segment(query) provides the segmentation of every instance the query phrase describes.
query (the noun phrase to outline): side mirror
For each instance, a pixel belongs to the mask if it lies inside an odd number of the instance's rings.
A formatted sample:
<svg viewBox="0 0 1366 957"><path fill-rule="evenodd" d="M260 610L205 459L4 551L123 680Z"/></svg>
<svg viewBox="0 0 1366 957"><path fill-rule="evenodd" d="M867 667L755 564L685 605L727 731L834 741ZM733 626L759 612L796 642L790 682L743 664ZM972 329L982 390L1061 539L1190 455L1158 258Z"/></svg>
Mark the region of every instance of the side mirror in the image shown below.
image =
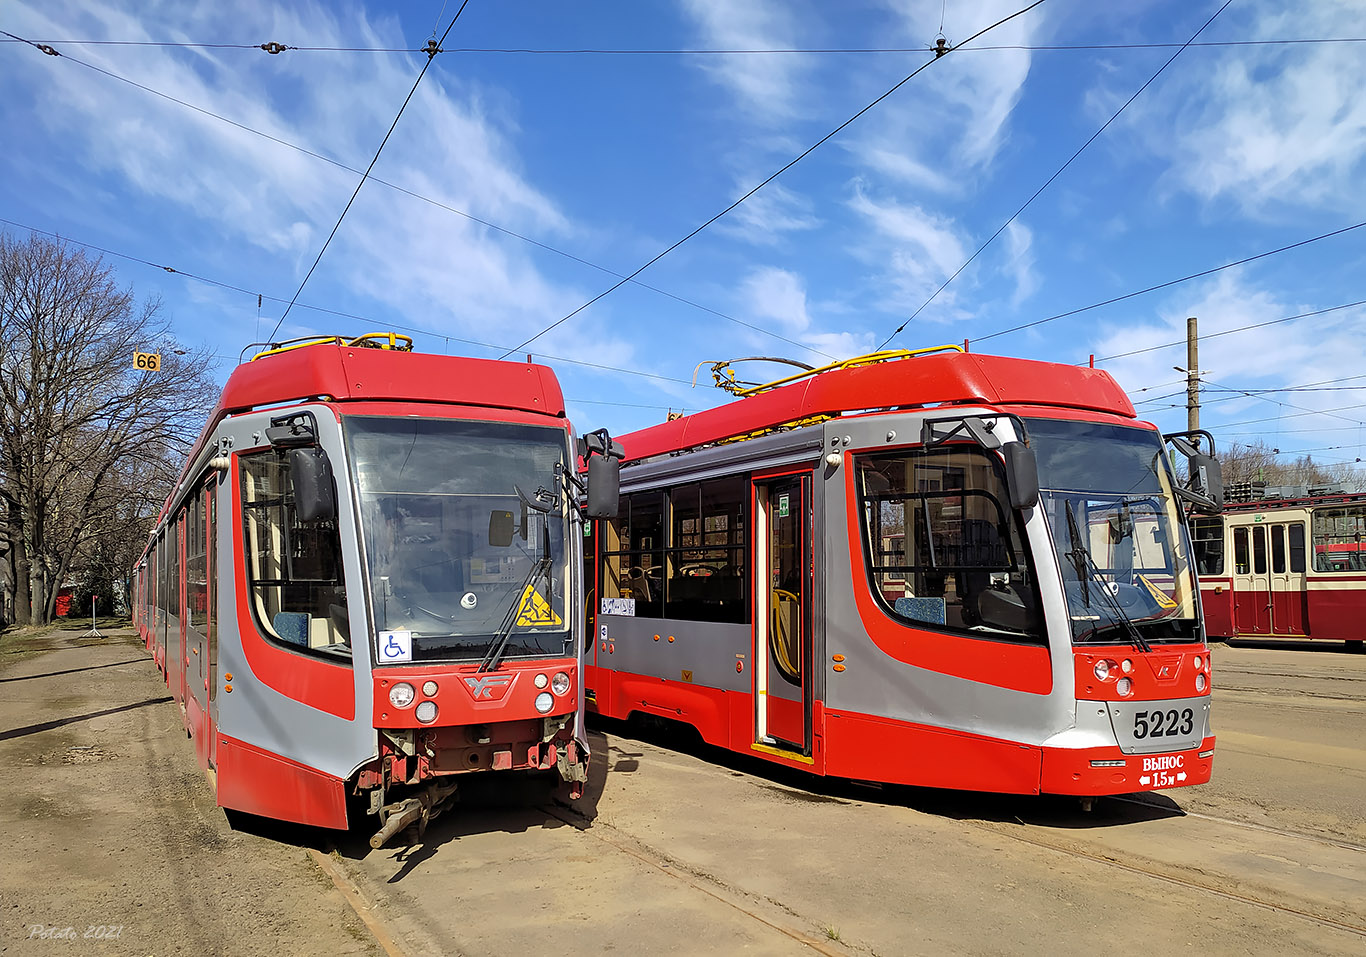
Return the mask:
<svg viewBox="0 0 1366 957"><path fill-rule="evenodd" d="M619 507L619 479L620 463L617 458L603 455L593 455L588 462L588 482L586 515L590 520L617 518Z"/></svg>
<svg viewBox="0 0 1366 957"><path fill-rule="evenodd" d="M327 454L318 446L290 449L289 456L291 483L293 487L296 514L301 521L308 522L336 518L337 510L333 472Z"/></svg>
<svg viewBox="0 0 1366 957"><path fill-rule="evenodd" d="M1036 455L1034 450L1017 441L1006 442L1002 447L1006 468L1008 489L1012 508L1019 510L1036 506L1039 501L1039 481Z"/></svg>
<svg viewBox="0 0 1366 957"><path fill-rule="evenodd" d="M1212 455L1197 452L1188 459L1193 490L1204 495L1220 509L1224 506L1225 496L1221 466L1218 459Z"/></svg>
<svg viewBox="0 0 1366 957"><path fill-rule="evenodd" d="M511 546L515 529L514 515L511 511L495 510L490 513L488 532L489 546L502 548Z"/></svg>

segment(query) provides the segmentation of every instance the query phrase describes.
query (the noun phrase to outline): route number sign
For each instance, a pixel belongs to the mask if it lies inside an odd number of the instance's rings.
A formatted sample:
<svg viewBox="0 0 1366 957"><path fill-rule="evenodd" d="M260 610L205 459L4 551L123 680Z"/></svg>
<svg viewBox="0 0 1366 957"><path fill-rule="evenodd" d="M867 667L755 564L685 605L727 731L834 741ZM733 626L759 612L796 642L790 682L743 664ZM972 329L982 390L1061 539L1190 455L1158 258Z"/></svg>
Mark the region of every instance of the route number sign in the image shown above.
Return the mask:
<svg viewBox="0 0 1366 957"><path fill-rule="evenodd" d="M133 364L136 369L147 371L158 371L161 366L161 355L158 353L151 353L135 352Z"/></svg>

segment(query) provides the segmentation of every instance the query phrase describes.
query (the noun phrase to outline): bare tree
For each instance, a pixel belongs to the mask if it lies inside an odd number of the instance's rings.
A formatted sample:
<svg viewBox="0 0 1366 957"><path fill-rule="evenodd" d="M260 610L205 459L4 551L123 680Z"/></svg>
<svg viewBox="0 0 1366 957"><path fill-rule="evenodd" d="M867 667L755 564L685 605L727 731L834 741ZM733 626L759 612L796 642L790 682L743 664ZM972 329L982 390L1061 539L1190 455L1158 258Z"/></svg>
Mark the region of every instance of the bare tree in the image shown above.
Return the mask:
<svg viewBox="0 0 1366 957"><path fill-rule="evenodd" d="M1225 484L1256 483L1272 486L1303 486L1307 487L1341 485L1351 490L1366 489L1366 471L1349 463L1319 464L1309 454L1287 462L1278 450L1261 439L1250 443L1234 443L1222 446L1218 452Z"/></svg>
<svg viewBox="0 0 1366 957"><path fill-rule="evenodd" d="M33 235L23 242L0 233L0 500L7 513L15 620L21 623L48 623L59 587L102 534L143 536L153 509L143 513L141 533L127 522L128 478L155 479L153 488L168 489L173 476L167 462L179 459L193 441L216 392L206 351L183 349L175 340L156 300L136 304L131 290L118 287L108 266L77 249ZM156 372L133 368L135 351L162 353L162 364Z"/></svg>

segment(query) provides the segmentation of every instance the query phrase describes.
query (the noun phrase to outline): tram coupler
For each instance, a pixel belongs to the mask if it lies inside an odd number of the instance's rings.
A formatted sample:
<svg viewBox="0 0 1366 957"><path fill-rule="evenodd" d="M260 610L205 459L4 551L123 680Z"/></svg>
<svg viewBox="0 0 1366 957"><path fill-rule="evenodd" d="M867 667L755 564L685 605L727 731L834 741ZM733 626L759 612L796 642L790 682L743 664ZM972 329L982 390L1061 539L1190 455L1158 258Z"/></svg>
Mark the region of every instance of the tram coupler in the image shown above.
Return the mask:
<svg viewBox="0 0 1366 957"><path fill-rule="evenodd" d="M453 803L457 790L457 783L444 784L431 784L415 795L385 806L379 811L382 825L377 833L370 838L370 846L374 849L379 849L396 834L413 825L417 826L417 836L420 841L428 823L449 807Z"/></svg>

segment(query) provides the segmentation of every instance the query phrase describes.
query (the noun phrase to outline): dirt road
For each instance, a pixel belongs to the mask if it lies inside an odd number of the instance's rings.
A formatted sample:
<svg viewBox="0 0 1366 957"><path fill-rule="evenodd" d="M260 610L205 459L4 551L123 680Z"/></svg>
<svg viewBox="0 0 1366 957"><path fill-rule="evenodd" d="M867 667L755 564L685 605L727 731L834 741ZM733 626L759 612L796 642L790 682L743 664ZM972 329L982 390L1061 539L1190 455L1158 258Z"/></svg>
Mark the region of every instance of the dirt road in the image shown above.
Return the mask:
<svg viewBox="0 0 1366 957"><path fill-rule="evenodd" d="M126 631L103 640L82 641L70 633L49 639L4 642L0 658L0 827L5 840L0 878L0 954L197 955L314 955L336 957L381 953L372 936L302 846L232 830L214 801L182 727L180 712L141 645Z"/></svg>
<svg viewBox="0 0 1366 957"><path fill-rule="evenodd" d="M1144 952L1359 954L1366 946L1366 840L1361 736L1366 655L1217 647L1215 725L1220 740L1214 782L1203 787L1101 802L1088 815L1070 800L992 796L826 782L706 748L682 736L597 725L592 779L584 799L564 809L530 785L514 797L468 786L464 807L433 824L419 846L370 851L363 832L342 840L329 866L339 870L402 953L492 955L544 953L969 954ZM5 924L0 953L49 953L53 941L25 938L32 926L124 925L121 939L64 944L105 953L373 953L376 943L304 848L319 835L252 824L249 832L231 831L216 808L153 667L134 646L70 647L0 667L0 759L11 772L0 781L0 818L12 843L1 882Z"/></svg>

